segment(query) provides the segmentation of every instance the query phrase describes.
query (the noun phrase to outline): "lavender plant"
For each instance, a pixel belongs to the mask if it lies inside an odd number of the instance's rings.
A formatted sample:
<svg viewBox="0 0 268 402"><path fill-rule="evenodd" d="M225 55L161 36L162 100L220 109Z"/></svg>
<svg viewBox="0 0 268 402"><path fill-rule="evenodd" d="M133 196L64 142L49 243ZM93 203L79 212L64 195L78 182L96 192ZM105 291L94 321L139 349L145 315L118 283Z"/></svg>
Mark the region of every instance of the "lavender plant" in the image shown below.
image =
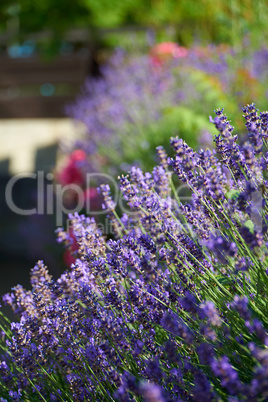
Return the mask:
<svg viewBox="0 0 268 402"><path fill-rule="evenodd" d="M161 144L168 149L170 135L178 135L194 148L202 132L209 130L216 134L208 123L206 117L207 111L221 105L228 110L232 119L242 132L243 128L240 112L242 106L256 98L264 109L267 99L265 89L267 85L267 50L264 48L256 52L248 43L247 46L235 49L225 45L201 47L195 46L183 52L181 57L166 61L161 65L156 65L153 56L135 54L131 55L118 51L101 70L102 77L95 79L88 79L81 94L73 105L69 105L67 112L69 116L85 124L87 133L84 139L75 143L76 147L84 149L89 156L89 170L104 171L113 174L127 171L133 164L151 170L156 163L154 150L157 145Z"/></svg>
<svg viewBox="0 0 268 402"><path fill-rule="evenodd" d="M75 146L85 150L90 157L91 170L103 171L109 169L111 173L126 171L126 163L129 169L132 164L141 165L148 169L152 169L156 162L154 150L159 143L169 147L170 133L177 134L178 130L181 137L188 140L191 146L195 146L197 142L197 136L202 130L209 129L208 121L201 113L195 114L190 107L183 105L185 89L182 85L183 77L178 74L176 70L178 63L174 60L162 66L155 66L151 58L147 55L130 55L118 50L108 63L101 68L101 78L89 79L85 84L83 91L74 104L67 107L67 114L77 121L83 122L87 130L87 134L84 140L76 142ZM120 160L125 163L120 165Z"/></svg>
<svg viewBox="0 0 268 402"><path fill-rule="evenodd" d="M267 242L267 158L268 112L259 113L252 103L244 108L248 140L242 145L237 144L238 137L222 110L216 110L216 117L210 119L219 132L215 137L215 151L207 150L194 151L181 138L171 138L171 144L176 155L169 159L163 147L158 147L160 162L151 173L145 173L133 166L128 176L120 176L121 192L131 211L118 217L107 184L100 187L114 230L114 239L106 240L93 219L77 214L71 216L73 233L79 246L75 264L57 280L53 280L43 262L39 261L31 272L32 291L26 291L19 285L3 298L19 317L19 322L6 326L2 315L1 400L24 401L154 401L266 401L268 397L267 379L268 375L267 293L268 289ZM190 188L191 196L189 202L181 203L173 183L173 175ZM57 229L59 241L68 245L73 239L62 229Z"/></svg>

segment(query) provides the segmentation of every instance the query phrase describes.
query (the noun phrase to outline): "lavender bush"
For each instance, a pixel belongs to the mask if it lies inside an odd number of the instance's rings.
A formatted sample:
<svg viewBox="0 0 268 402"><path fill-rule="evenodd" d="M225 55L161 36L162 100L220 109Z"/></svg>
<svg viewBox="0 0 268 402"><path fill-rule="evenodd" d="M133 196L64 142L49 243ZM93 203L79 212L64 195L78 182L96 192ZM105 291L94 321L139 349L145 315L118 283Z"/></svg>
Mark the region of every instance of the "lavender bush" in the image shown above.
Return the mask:
<svg viewBox="0 0 268 402"><path fill-rule="evenodd" d="M154 149L160 143L168 147L171 133L177 134L179 129L181 137L188 140L191 146L197 145L196 138L201 131L209 128L207 119L202 115L193 112L191 108L182 104L185 97L185 89L182 85L183 77L176 72L179 63L174 60L162 66L155 66L151 58L147 55L137 55L131 56L121 51L117 51L110 61L101 69L102 77L95 79L88 79L81 94L74 105L70 105L67 109L67 113L76 120L84 123L87 129L87 135L84 141L76 143L77 147L84 149L90 157L91 170L114 172L119 173L126 170L125 165L130 166L134 163L141 165L148 169L152 169L156 162ZM118 161L125 162L121 166Z"/></svg>
<svg viewBox="0 0 268 402"><path fill-rule="evenodd" d="M207 111L222 105L229 113L231 119L239 129L243 130L240 112L242 106L257 98L261 107L266 108L267 96L266 92L267 84L267 48L252 52L250 44L243 47L235 49L225 45L201 47L195 47L181 52L181 56L155 66L154 52L150 55L129 55L119 50L106 65L101 68L102 78L89 79L84 86L83 91L74 104L67 108L68 114L73 118L84 123L87 129L87 134L84 140L77 142L74 146L85 149L89 157L89 170L104 171L113 174L128 170L134 163L150 171L155 164L155 147L160 144L168 148L170 135L178 135L194 148L198 139L205 130L216 134L206 120Z"/></svg>
<svg viewBox="0 0 268 402"><path fill-rule="evenodd" d="M24 401L145 401L149 402L176 401L267 401L268 358L267 309L268 274L267 257L267 158L268 112L259 113L253 103L244 108L248 140L241 146L237 144L237 136L222 110L216 110L216 117L211 119L219 133L215 136L216 151L202 150L195 152L181 139L172 138L171 143L176 155L169 159L163 147L158 148L160 163L151 173L145 173L133 166L128 176L120 176L121 191L130 208L129 213L118 217L107 185L101 186L105 207L109 209L109 218L114 228L114 239L105 239L93 219L76 214L71 217L72 229L79 247L74 265L57 280L53 280L43 262L39 261L31 272L32 291L26 291L20 285L3 298L19 317L19 322L6 325L2 316L2 330L1 385L0 390L1 400ZM191 197L188 203L181 203L173 183L173 175L190 188ZM72 238L62 229L57 229L59 241L71 246Z"/></svg>

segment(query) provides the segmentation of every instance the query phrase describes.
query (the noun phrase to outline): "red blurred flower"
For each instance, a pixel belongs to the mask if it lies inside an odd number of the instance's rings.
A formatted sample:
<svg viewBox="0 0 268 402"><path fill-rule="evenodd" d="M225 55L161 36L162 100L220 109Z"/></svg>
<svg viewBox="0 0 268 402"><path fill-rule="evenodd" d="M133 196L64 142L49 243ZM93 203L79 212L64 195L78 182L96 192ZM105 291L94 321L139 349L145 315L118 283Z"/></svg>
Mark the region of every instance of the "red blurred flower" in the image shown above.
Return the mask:
<svg viewBox="0 0 268 402"><path fill-rule="evenodd" d="M68 162L67 163L63 168L57 177L58 182L63 185L66 185L74 183L80 185L84 184L84 177L82 173L80 168L79 163L85 160L86 158L86 153L82 150L78 149L78 150L73 151L69 156Z"/></svg>
<svg viewBox="0 0 268 402"><path fill-rule="evenodd" d="M155 66L160 66L165 62L174 58L182 58L187 56L188 52L189 51L185 48L180 46L173 42L163 42L156 45L151 49L150 53L150 57L152 61Z"/></svg>
<svg viewBox="0 0 268 402"><path fill-rule="evenodd" d="M74 183L79 185L83 185L84 179L83 174L82 174L80 169L76 166L75 162L71 160L69 160L69 161L65 167L60 172L57 177L58 182L62 185L66 185Z"/></svg>
<svg viewBox="0 0 268 402"><path fill-rule="evenodd" d="M78 149L74 151L73 151L70 156L70 159L73 161L82 161L86 159L86 154L83 150L79 149Z"/></svg>
<svg viewBox="0 0 268 402"><path fill-rule="evenodd" d="M101 210L102 199L101 196L98 191L97 188L93 187L89 188L87 188L84 192L84 204L87 213L90 213L90 211L94 211Z"/></svg>

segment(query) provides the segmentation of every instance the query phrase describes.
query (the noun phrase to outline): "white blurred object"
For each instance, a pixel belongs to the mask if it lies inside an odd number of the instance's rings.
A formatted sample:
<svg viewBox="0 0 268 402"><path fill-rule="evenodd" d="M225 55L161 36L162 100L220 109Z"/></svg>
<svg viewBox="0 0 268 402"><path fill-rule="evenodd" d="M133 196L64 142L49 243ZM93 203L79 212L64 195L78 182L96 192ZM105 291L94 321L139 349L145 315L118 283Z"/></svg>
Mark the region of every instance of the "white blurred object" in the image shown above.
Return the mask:
<svg viewBox="0 0 268 402"><path fill-rule="evenodd" d="M35 163L36 153L39 149L58 144L62 141L67 142L71 141L74 137L77 138L77 131L82 134L84 130L83 126L78 127L76 123L76 126L71 119L63 118L57 119L0 119L0 162L9 159L9 174L13 175L19 173L29 173L35 171Z"/></svg>

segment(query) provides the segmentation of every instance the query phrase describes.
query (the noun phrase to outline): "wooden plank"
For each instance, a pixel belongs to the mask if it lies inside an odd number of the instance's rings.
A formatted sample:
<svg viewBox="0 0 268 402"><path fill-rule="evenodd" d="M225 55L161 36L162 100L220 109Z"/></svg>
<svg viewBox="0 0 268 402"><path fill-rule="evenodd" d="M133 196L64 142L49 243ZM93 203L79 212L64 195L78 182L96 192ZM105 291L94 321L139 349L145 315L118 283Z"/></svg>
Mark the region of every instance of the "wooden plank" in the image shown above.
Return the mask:
<svg viewBox="0 0 268 402"><path fill-rule="evenodd" d="M0 56L0 71L4 71L10 69L16 71L17 69L21 69L28 70L29 66L35 69L37 68L45 70L52 70L61 68L63 64L66 64L69 68L73 68L77 65L83 65L87 62L89 58L88 54L79 57L74 55L67 57L58 57L49 61L45 61L37 57L17 58L11 58L4 56Z"/></svg>
<svg viewBox="0 0 268 402"><path fill-rule="evenodd" d="M26 74L21 73L15 74L0 74L0 87L8 87L14 85L24 85L39 84L48 83L55 84L57 83L62 84L66 83L75 84L79 84L83 82L86 76L83 72L75 70L69 71L71 72L66 71L58 72L45 72L45 73L38 71L30 71Z"/></svg>
<svg viewBox="0 0 268 402"><path fill-rule="evenodd" d="M37 118L41 117L52 118L66 117L64 110L65 105L72 102L75 98L72 96L62 96L42 97L37 96L35 97L19 97L15 99L11 100L0 100L0 119L15 118Z"/></svg>
<svg viewBox="0 0 268 402"><path fill-rule="evenodd" d="M50 63L46 63L36 58L32 58L21 60L16 60L0 58L0 86L5 87L13 85L18 85L41 84L46 82L53 83L82 83L85 79L89 71L89 58L73 58L61 58Z"/></svg>

